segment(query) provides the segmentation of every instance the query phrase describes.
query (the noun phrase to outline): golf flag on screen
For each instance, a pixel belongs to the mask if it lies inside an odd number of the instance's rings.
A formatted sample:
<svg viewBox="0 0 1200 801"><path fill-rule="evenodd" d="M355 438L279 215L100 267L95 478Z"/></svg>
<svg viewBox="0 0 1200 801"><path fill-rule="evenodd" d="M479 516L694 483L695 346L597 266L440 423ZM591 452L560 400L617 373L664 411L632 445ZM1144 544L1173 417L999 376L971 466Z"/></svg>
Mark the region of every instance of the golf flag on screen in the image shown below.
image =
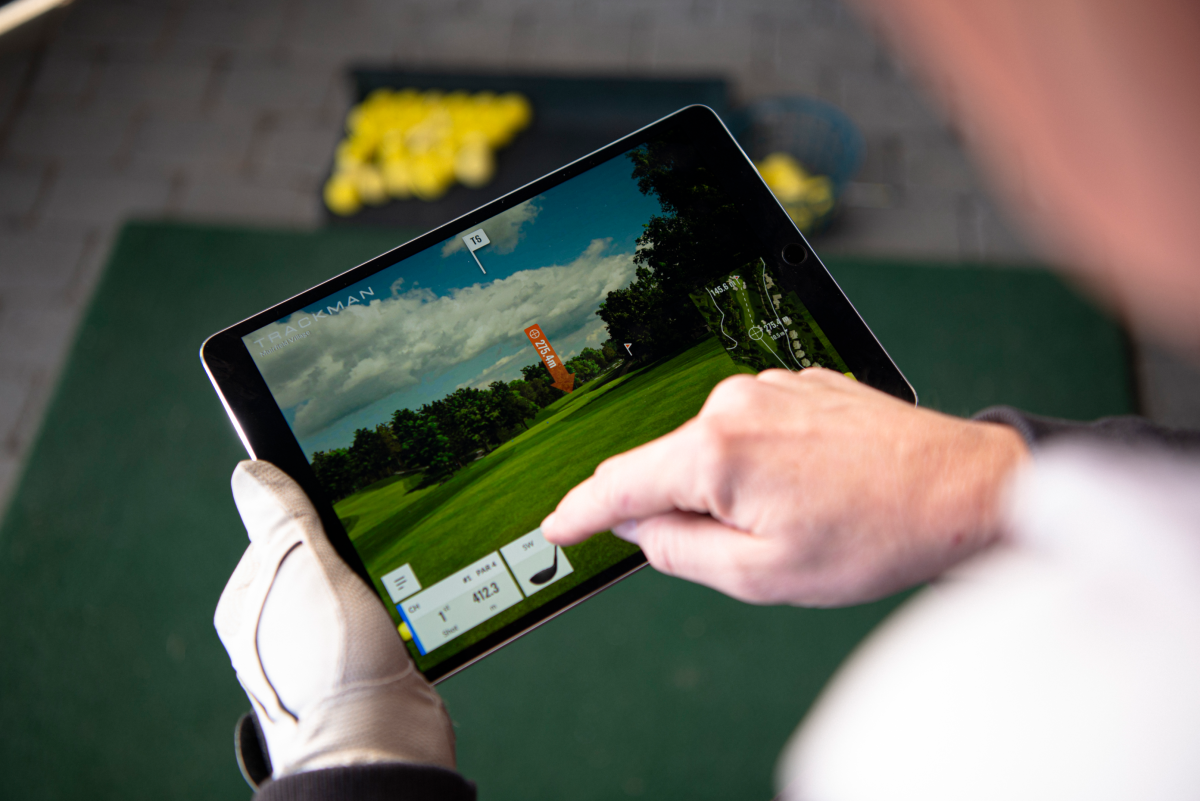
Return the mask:
<svg viewBox="0 0 1200 801"><path fill-rule="evenodd" d="M567 393L572 392L575 376L568 371L546 338L539 326L535 324L525 329L524 332L539 355L553 379L551 386Z"/></svg>

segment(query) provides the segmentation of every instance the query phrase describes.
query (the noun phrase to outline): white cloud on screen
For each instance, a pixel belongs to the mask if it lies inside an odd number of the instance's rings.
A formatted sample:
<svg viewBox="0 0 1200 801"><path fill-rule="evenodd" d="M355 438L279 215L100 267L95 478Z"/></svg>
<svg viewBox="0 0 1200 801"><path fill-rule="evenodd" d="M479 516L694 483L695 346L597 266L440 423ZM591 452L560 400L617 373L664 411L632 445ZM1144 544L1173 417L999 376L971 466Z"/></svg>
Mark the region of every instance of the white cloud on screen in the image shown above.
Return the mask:
<svg viewBox="0 0 1200 801"><path fill-rule="evenodd" d="M593 315L585 320L581 326L573 331L569 329L554 333L552 343L561 359L565 361L575 357L585 347L599 348L608 337L607 325ZM495 380L510 381L521 377L519 367L537 361L537 354L529 349L523 338L518 338L521 350L501 358L474 377L460 385L483 389Z"/></svg>
<svg viewBox="0 0 1200 801"><path fill-rule="evenodd" d="M499 378L513 362L524 359L528 361L531 354L522 350L515 353L502 357L469 381L465 382L460 386L470 386L476 388L483 388L495 380L505 380Z"/></svg>
<svg viewBox="0 0 1200 801"><path fill-rule="evenodd" d="M495 216L481 226L487 234L490 244L486 247L499 254L511 253L523 236L525 226L534 222L542 209L537 201L542 200L540 196L523 202L514 207ZM443 258L465 249L465 245L460 235L456 236L443 246L441 253Z"/></svg>
<svg viewBox="0 0 1200 801"><path fill-rule="evenodd" d="M594 311L610 291L626 286L634 277L633 253L608 254L612 239L596 239L572 263L516 272L502 280L456 289L444 297L419 287L397 292L390 298L353 306L313 326L311 337L259 360L259 367L281 408L297 407L293 428L298 438L310 437L347 415L394 393L417 385L425 375L436 375L505 343L526 345L523 328L538 322L550 334L568 338L585 328L588 341L596 336ZM486 369L471 384L500 373L516 356L509 356Z"/></svg>

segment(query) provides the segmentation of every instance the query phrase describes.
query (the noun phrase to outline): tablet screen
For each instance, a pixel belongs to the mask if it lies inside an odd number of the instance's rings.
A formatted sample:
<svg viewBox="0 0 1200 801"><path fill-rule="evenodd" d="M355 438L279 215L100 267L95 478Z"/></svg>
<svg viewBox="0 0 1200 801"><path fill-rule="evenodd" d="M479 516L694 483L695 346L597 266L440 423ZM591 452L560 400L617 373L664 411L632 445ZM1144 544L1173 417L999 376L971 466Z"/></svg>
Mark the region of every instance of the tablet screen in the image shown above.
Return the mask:
<svg viewBox="0 0 1200 801"><path fill-rule="evenodd" d="M419 666L424 671L638 552L609 533L562 549L545 542L537 526L569 489L590 475L602 460L669 432L697 413L713 386L729 375L772 367L799 370L815 364L848 373L847 365L797 295L786 290L741 213L686 141L660 138L634 148L242 338Z"/></svg>

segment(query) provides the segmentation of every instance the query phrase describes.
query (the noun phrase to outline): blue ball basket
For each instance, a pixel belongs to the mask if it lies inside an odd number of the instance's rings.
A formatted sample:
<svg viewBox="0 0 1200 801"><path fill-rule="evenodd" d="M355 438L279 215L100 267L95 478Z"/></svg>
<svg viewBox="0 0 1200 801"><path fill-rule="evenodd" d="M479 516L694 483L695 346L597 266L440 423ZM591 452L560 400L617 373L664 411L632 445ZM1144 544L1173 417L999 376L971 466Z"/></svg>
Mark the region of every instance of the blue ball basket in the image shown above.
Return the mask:
<svg viewBox="0 0 1200 801"><path fill-rule="evenodd" d="M814 226L814 230L821 228L836 214L842 193L861 165L865 147L863 136L846 114L826 102L804 97L780 97L760 100L735 113L729 123L730 129L750 158L757 162L774 152L787 152L799 161L811 174L827 176L833 185L835 208Z"/></svg>

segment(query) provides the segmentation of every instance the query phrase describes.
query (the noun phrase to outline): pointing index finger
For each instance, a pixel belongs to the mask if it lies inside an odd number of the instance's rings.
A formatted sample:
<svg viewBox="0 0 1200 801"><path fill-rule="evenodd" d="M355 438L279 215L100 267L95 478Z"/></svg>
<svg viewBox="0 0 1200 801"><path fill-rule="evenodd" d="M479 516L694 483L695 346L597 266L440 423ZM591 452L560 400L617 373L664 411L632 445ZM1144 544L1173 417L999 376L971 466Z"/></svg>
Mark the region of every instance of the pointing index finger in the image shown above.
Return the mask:
<svg viewBox="0 0 1200 801"><path fill-rule="evenodd" d="M554 512L542 522L542 531L547 540L557 545L569 545L584 541L593 534L610 529L628 520L637 520L676 510L703 512L707 511L695 490L695 459L688 458L691 425L685 425L673 433L603 462L592 476L567 493Z"/></svg>

